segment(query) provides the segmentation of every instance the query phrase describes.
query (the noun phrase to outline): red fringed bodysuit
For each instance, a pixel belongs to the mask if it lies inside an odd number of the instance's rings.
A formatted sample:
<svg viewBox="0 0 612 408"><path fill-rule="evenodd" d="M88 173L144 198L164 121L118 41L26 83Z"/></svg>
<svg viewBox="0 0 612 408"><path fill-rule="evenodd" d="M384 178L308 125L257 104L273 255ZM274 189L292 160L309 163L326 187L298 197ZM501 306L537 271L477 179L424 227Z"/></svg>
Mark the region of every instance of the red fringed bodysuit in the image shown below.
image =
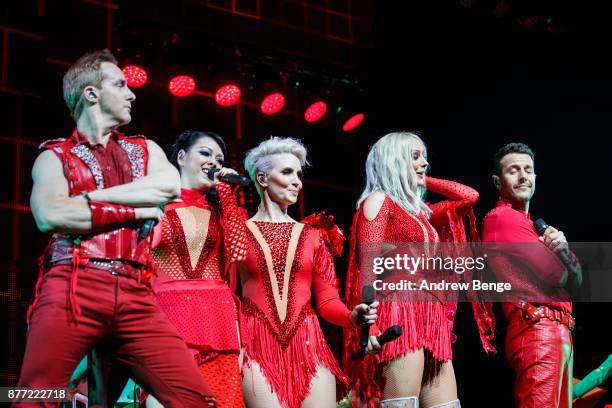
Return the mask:
<svg viewBox="0 0 612 408"><path fill-rule="evenodd" d="M157 271L155 287L158 305L167 315L194 355L202 374L214 393L219 407L243 407L240 370L238 360L240 349L237 324L238 320L237 302L230 287L231 276L230 265L246 257L246 239L245 218L243 210L237 206L230 186L224 183L215 183L221 203L222 213L208 202L201 191L182 189L180 201L166 205L165 216L156 229L156 241L159 241L153 253Z"/></svg>
<svg viewBox="0 0 612 408"><path fill-rule="evenodd" d="M311 215L301 223L247 221L249 249L245 272L241 273L242 291L241 327L245 349L246 364L256 362L261 368L264 376L284 408L299 408L309 391L310 383L319 365L330 370L342 384L346 386L346 380L325 340L316 315L311 305L312 294L318 313L333 324L345 327L350 327L350 312L339 298L333 260L330 250L335 254L341 253L342 239L337 228L324 217ZM313 227L305 222L318 226Z"/></svg>
<svg viewBox="0 0 612 408"><path fill-rule="evenodd" d="M436 301L394 301L384 300L378 308L377 328L384 330L393 325L400 325L404 331L398 339L385 345L382 352L375 356L368 356L361 362L353 362L347 357L359 347L359 330L345 330L345 345L344 356L345 370L350 377L355 399L359 395L370 404L381 396L382 385L377 383L380 379L380 368L396 358L422 348L426 351L425 371L422 380L427 383L436 375L442 363L452 359L453 323L457 303ZM467 242L463 216L468 215L472 237L478 237L472 207L479 198L478 191L458 183L427 177L426 182L427 190L443 195L449 199L429 206L433 213L429 221L422 213L412 215L386 197L375 219L370 221L365 218L362 204L355 215L351 230L349 264L346 289L348 307L352 307L360 303L361 285L359 258L359 247L384 243L455 242ZM473 305L485 349L493 350L489 343L491 338L492 316L479 305Z"/></svg>

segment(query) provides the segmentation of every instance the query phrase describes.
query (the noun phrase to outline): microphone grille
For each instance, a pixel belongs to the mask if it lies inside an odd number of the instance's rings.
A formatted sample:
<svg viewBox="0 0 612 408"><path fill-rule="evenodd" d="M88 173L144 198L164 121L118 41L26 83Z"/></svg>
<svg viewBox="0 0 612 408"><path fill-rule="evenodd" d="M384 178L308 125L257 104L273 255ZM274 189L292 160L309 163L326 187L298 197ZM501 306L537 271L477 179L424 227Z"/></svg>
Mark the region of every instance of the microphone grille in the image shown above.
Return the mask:
<svg viewBox="0 0 612 408"><path fill-rule="evenodd" d="M545 231L549 226L542 218L540 218L535 221L534 222L534 226L538 235L543 235Z"/></svg>
<svg viewBox="0 0 612 408"><path fill-rule="evenodd" d="M369 304L373 303L375 299L375 290L372 285L366 285L362 287L362 303Z"/></svg>
<svg viewBox="0 0 612 408"><path fill-rule="evenodd" d="M210 180L214 180L214 175L221 170L215 167L213 167L209 169L208 168L207 175Z"/></svg>

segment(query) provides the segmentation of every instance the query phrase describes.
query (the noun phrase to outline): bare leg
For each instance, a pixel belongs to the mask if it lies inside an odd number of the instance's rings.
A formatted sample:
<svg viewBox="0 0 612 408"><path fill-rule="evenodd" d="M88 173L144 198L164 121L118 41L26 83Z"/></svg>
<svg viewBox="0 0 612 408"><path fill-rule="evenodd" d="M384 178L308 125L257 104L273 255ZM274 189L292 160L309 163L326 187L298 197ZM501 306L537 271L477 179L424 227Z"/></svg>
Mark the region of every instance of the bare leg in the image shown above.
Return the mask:
<svg viewBox="0 0 612 408"><path fill-rule="evenodd" d="M250 366L244 364L243 373L242 386L245 404L249 408L282 408L276 396L272 391L261 370L260 366L255 362L251 362Z"/></svg>
<svg viewBox="0 0 612 408"><path fill-rule="evenodd" d="M322 366L319 366L316 374L311 381L309 394L306 397L302 405L302 408L315 408L336 407L336 381L334 375L326 368Z"/></svg>
<svg viewBox="0 0 612 408"><path fill-rule="evenodd" d="M439 375L434 380L432 383L423 386L421 391L420 398L421 406L424 408L430 408L441 405L443 406L449 402L457 400L457 392L456 381L452 364L450 361L443 364ZM451 404L450 407L455 406Z"/></svg>

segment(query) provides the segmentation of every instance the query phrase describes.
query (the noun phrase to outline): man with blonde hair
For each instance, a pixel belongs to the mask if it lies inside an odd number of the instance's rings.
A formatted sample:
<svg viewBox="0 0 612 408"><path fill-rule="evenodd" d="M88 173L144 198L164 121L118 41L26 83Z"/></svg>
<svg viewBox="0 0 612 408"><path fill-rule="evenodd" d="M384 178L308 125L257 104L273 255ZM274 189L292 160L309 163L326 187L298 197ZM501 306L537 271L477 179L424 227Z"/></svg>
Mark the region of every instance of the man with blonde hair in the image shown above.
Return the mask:
<svg viewBox="0 0 612 408"><path fill-rule="evenodd" d="M64 75L64 98L77 126L69 138L45 141L32 169L33 187L31 198L32 212L39 230L54 233L43 256L36 296L28 314L29 332L19 385L23 387L67 387L73 369L86 353L98 344L104 344L121 365L128 367L132 378L167 407L216 406L210 390L203 380L186 346L162 312L156 306L150 284L153 273L150 251L151 240L145 225L162 217L161 205L177 197L181 183L178 174L158 145L142 136L125 136L116 129L131 122L131 105L135 98L113 56L107 49L85 54Z"/></svg>

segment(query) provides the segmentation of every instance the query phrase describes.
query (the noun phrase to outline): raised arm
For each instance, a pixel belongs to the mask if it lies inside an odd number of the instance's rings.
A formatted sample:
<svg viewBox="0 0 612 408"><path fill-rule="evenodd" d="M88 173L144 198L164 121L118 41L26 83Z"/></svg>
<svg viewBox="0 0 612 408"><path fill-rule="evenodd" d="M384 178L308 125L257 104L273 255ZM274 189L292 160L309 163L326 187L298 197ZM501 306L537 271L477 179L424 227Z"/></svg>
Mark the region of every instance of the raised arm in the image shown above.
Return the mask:
<svg viewBox="0 0 612 408"><path fill-rule="evenodd" d="M231 263L240 262L246 259L247 251L246 242L247 238L246 227L246 212L237 205L235 196L230 185L217 181L215 183L222 209L222 216L224 235L225 253L227 258Z"/></svg>
<svg viewBox="0 0 612 408"><path fill-rule="evenodd" d="M479 193L471 187L452 181L434 178L430 177L426 177L426 189L446 197L448 199L429 205L432 212L430 222L434 225L444 225L449 222L448 217L449 211L452 211L459 215L466 214L475 204L479 198Z"/></svg>
<svg viewBox="0 0 612 408"><path fill-rule="evenodd" d="M147 170L147 175L139 179L126 184L114 186L106 189L98 190L89 193L91 200L95 201L127 205L137 207L151 207L161 205L178 197L180 193L180 177L176 168L169 163L162 149L153 141L147 139L147 145L149 152L149 156Z"/></svg>

